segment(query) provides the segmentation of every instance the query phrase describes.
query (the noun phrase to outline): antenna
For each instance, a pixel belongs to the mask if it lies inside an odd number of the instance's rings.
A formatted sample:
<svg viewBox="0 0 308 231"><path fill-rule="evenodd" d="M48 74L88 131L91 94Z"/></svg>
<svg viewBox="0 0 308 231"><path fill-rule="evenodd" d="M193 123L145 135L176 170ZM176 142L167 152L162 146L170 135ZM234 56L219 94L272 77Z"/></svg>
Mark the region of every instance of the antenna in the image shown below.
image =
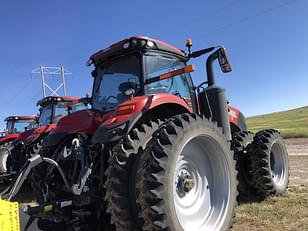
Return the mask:
<svg viewBox="0 0 308 231"><path fill-rule="evenodd" d="M48 96L46 94L48 88L51 93L51 96L59 96L59 93L58 93L62 88L63 92L63 95L66 96L67 94L65 78L65 75L72 75L72 73L64 68L64 66L56 67L47 67L40 65L42 66L40 66L32 71L31 73L34 74L40 74L42 85L43 97L44 97ZM47 75L59 76L60 77L60 81L58 86L54 89L47 83L46 79Z"/></svg>

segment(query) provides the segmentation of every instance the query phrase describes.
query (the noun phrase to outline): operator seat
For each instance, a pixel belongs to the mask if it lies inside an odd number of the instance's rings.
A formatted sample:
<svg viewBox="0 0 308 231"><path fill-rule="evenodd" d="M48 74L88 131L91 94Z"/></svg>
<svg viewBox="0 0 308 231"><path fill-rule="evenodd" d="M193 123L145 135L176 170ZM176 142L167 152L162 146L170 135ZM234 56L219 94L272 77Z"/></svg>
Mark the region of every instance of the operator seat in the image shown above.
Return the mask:
<svg viewBox="0 0 308 231"><path fill-rule="evenodd" d="M120 84L118 89L120 92L117 96L118 103L121 103L129 99L131 97L127 95L124 93L129 89L133 89L136 93L137 89L137 84L134 82L124 82Z"/></svg>

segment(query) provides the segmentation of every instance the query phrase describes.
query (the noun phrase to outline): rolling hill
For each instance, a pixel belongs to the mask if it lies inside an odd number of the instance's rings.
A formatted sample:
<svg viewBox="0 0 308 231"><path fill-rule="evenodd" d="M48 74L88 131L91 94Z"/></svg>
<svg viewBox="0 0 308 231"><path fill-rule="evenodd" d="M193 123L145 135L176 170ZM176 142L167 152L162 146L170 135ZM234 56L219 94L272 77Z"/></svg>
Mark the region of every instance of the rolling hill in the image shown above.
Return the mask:
<svg viewBox="0 0 308 231"><path fill-rule="evenodd" d="M264 129L269 128L273 128L278 129L285 138L291 138L308 137L308 106L295 109L279 112L264 115L249 117L247 120L248 129L254 132Z"/></svg>

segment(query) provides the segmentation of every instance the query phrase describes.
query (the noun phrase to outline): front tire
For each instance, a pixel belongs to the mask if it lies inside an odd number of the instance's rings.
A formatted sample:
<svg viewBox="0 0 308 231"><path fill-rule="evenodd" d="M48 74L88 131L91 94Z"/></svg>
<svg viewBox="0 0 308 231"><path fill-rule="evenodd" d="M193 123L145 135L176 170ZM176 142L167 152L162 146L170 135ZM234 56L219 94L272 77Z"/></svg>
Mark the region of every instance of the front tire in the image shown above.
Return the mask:
<svg viewBox="0 0 308 231"><path fill-rule="evenodd" d="M153 136L144 153L138 166L138 173L137 186L140 191L137 201L141 208L140 216L144 221L143 230L171 230L178 231L182 230L186 231L197 230L228 230L233 223L234 211L236 205L237 191L237 182L235 164L230 146L219 128L212 122L195 114L183 114L172 118L158 129Z"/></svg>
<svg viewBox="0 0 308 231"><path fill-rule="evenodd" d="M8 173L7 172L7 160L11 150L12 150L12 146L11 143L7 143L1 146L0 147L0 174Z"/></svg>
<svg viewBox="0 0 308 231"><path fill-rule="evenodd" d="M111 216L111 223L114 224L119 231L135 230L139 230L140 226L142 226L138 217L138 209L136 203L136 190L135 185L136 167L146 145L151 138L154 131L158 129L160 121L152 121L140 125L131 131L129 135L112 150L112 155L109 160L109 165L106 174L107 176L105 186L106 191L105 200L107 204L107 211Z"/></svg>

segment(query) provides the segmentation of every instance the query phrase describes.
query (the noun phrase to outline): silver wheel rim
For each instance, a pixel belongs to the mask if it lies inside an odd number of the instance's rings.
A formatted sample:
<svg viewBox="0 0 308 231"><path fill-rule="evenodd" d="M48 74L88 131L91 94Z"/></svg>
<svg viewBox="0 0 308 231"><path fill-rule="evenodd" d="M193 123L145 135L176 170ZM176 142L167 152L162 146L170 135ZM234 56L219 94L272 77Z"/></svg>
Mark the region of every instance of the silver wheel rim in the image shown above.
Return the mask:
<svg viewBox="0 0 308 231"><path fill-rule="evenodd" d="M278 144L280 143L274 143L272 146L271 152L270 155L270 165L272 177L274 182L277 186L281 186L285 183L287 172L287 158L285 154L285 150Z"/></svg>
<svg viewBox="0 0 308 231"><path fill-rule="evenodd" d="M6 173L7 170L6 165L8 155L8 151L4 149L1 149L0 152L0 172L2 173Z"/></svg>
<svg viewBox="0 0 308 231"><path fill-rule="evenodd" d="M224 151L217 141L211 137L203 135L195 137L186 143L181 152L178 159L174 176L173 195L174 206L178 220L184 230L220 230L225 221L229 206L231 185L230 182L230 172Z"/></svg>

